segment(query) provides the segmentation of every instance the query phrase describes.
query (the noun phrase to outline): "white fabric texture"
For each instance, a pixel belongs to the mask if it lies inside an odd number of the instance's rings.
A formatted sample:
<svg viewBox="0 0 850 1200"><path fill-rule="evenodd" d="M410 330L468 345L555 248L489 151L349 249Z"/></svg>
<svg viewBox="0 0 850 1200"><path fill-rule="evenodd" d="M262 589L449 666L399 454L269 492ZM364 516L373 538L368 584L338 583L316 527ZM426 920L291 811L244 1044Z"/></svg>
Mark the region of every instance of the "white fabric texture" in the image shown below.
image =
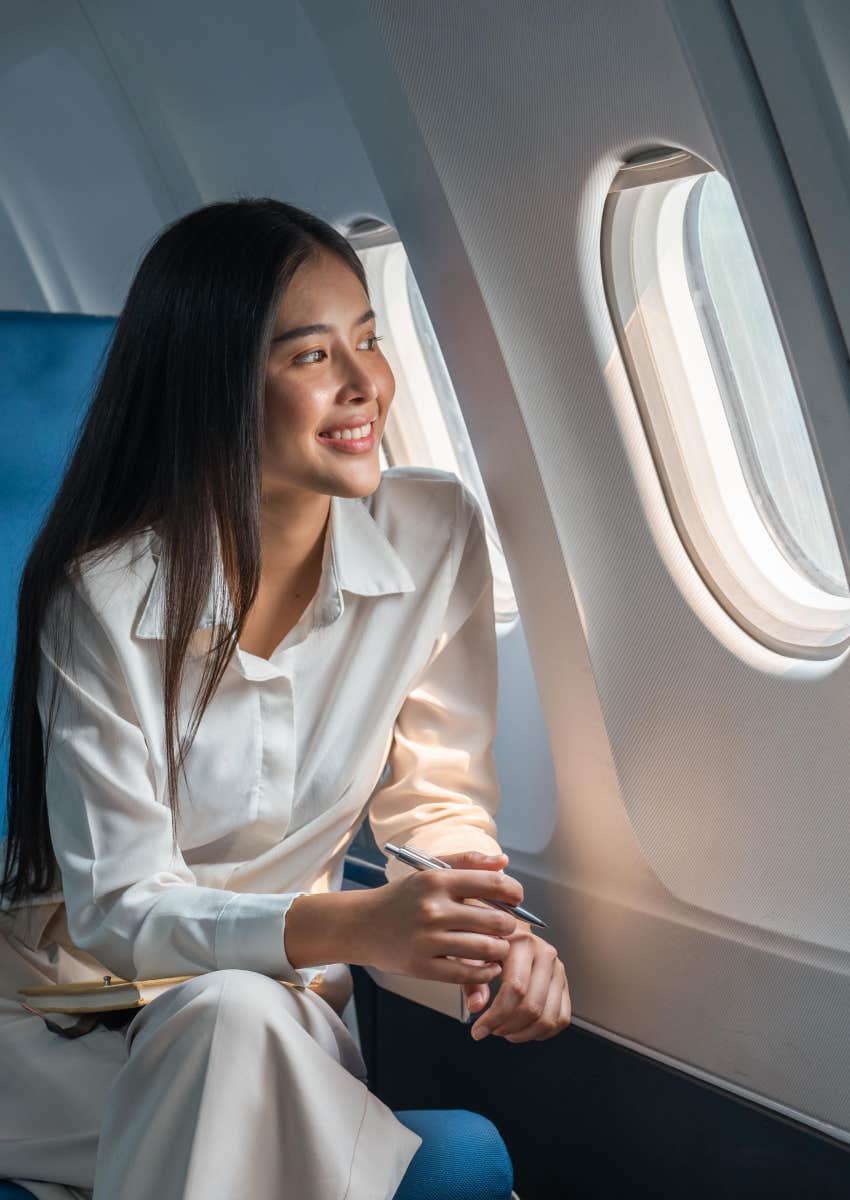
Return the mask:
<svg viewBox="0 0 850 1200"><path fill-rule="evenodd" d="M481 510L473 494L451 473L423 468L391 468L366 499L332 497L319 586L305 613L267 660L237 648L206 711L180 777L178 853L174 855L165 789L165 743L160 656L163 643L164 558L153 529L119 542L106 558L81 562L68 589L74 620L73 658L58 675L58 705L48 760L47 792L50 829L63 888L15 908L0 907L0 1001L0 1068L0 1076L10 1068L19 1088L40 1087L70 1068L81 1077L111 1030L68 1041L53 1034L28 1048L40 1061L20 1057L27 1039L8 1035L43 1023L14 1004L17 987L80 980L107 973L129 979L244 970L303 985L344 963L292 967L283 950L286 911L296 896L341 888L345 852L366 813L378 842L411 843L435 854L470 849L499 853L495 822L499 793L492 744L496 723L497 659L491 570ZM186 729L218 600L229 603L220 562L185 665L180 730ZM51 643L43 636L39 700L43 723L56 670ZM0 1089L0 1131L16 1102L8 1087ZM411 870L390 857L386 873L391 880ZM29 1141L36 1179L39 1132L35 1128ZM398 1145L409 1145L403 1125L394 1121ZM0 1132L0 1178L7 1147ZM390 777L376 790L387 763ZM56 1184L75 1183L59 1173Z"/></svg>
<svg viewBox="0 0 850 1200"><path fill-rule="evenodd" d="M288 989L256 971L213 971L178 984L138 1011L124 1031L99 1029L76 1040L63 1040L37 1020L16 1035L38 1062L40 1045L50 1038L61 1047L66 1069L55 1083L43 1079L39 1096L29 1086L4 1123L0 1155L6 1176L22 1183L41 1200L119 1200L212 1200L243 1196L309 1200L390 1200L423 1139L404 1126L366 1086L366 1067L355 1042L334 1009L308 989Z"/></svg>

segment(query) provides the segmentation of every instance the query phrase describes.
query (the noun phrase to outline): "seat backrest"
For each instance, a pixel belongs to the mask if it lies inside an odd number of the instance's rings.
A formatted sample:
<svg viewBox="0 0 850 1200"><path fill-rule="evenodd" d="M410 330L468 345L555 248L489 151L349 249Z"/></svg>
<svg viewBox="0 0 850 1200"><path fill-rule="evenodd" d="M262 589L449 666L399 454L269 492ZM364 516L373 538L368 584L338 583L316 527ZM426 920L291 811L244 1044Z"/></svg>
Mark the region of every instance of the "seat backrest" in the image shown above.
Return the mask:
<svg viewBox="0 0 850 1200"><path fill-rule="evenodd" d="M83 416L91 398L95 376L115 324L115 318L50 313L4 312L0 314L0 518L3 534L0 544L0 692L3 708L3 723L0 735L0 777L4 782L4 798L0 808L0 838L6 833L5 792L8 764L9 703L15 647L18 585L22 568L30 547L56 491Z"/></svg>

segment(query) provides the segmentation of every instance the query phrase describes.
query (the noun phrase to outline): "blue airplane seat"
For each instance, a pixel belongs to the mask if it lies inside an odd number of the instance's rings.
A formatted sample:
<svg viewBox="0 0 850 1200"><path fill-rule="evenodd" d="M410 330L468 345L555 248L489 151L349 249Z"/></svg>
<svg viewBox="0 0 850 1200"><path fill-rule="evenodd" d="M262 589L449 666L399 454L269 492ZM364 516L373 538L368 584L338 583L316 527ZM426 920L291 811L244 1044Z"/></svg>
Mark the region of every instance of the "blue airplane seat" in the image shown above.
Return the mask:
<svg viewBox="0 0 850 1200"><path fill-rule="evenodd" d="M60 481L72 442L91 397L95 374L114 328L115 318L46 313L0 312L0 515L5 533L0 543L0 578L10 582L0 590L0 683L5 707L11 686L16 628L17 584L28 550ZM424 1139L396 1193L397 1200L510 1200L513 1172L508 1150L494 1125L484 1117L465 1109L447 1110L406 1110L395 1115ZM32 1192L0 1179L0 1200L32 1200ZM5 777L8 761L8 728L4 720L0 740L0 769ZM0 806L0 838L5 834L5 806Z"/></svg>
<svg viewBox="0 0 850 1200"><path fill-rule="evenodd" d="M419 1135L423 1141L410 1163L395 1196L395 1200L511 1200L513 1185L513 1166L504 1141L493 1123L483 1116L464 1109L446 1110L397 1110L394 1114L399 1121Z"/></svg>
<svg viewBox="0 0 850 1200"><path fill-rule="evenodd" d="M0 706L5 715L12 681L16 632L17 586L27 553L60 482L72 441L88 403L95 370L115 323L113 318L3 311L0 315L0 517L4 533L0 543L0 607ZM4 718L0 732L0 776L5 782L8 765L8 725ZM0 838L6 833L5 801L0 807Z"/></svg>

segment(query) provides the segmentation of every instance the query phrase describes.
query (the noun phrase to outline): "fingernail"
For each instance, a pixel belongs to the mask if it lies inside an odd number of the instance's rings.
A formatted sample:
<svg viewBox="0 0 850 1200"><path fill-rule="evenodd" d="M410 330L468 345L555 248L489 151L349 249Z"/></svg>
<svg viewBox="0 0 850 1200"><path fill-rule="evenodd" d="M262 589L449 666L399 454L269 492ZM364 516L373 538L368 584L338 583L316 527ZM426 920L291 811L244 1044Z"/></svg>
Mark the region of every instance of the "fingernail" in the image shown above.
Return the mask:
<svg viewBox="0 0 850 1200"><path fill-rule="evenodd" d="M472 1028L472 1035L473 1039L477 1040L481 1040L487 1035L488 1031L486 1027Z"/></svg>

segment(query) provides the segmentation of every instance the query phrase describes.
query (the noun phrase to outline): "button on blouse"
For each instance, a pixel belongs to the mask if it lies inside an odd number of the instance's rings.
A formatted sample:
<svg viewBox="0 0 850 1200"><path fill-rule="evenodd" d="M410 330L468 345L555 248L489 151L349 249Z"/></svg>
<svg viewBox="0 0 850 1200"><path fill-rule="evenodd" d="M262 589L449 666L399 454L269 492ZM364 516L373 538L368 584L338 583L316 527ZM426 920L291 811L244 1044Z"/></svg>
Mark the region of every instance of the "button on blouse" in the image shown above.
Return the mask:
<svg viewBox="0 0 850 1200"><path fill-rule="evenodd" d="M345 853L365 815L378 842L412 843L435 854L471 848L497 854L498 783L492 749L496 717L497 663L491 570L481 511L475 496L452 473L422 468L391 468L368 498L331 497L319 586L307 609L267 660L238 648L212 697L180 775L176 846L167 801L161 652L164 642L164 559L156 532L148 529L78 563L61 595L71 603L72 657L61 668L44 624L38 707L45 727L52 685L56 684L56 709L47 767L47 803L51 837L61 873L62 890L32 903L64 903L70 940L108 972L129 979L187 975L238 967L306 985L328 965L294 968L285 955L286 910L299 895L341 888ZM214 602L229 604L220 557L184 670L180 731L184 732L213 628ZM391 856L386 869L390 881L409 871Z"/></svg>

